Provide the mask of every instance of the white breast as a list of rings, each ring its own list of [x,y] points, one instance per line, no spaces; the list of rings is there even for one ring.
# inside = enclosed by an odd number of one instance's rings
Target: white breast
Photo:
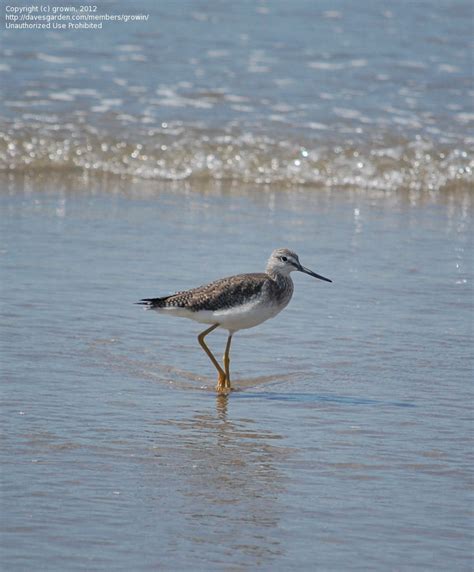
[[[251,328],[277,315],[283,308],[275,304],[264,304],[259,301],[255,302],[251,302],[224,310],[221,310],[212,312],[214,323],[218,322],[224,328],[234,332],[243,329]]]
[[[233,333],[239,330],[251,328],[277,315],[286,305],[268,304],[264,304],[258,298],[241,305],[221,310],[202,310],[193,312],[188,309],[173,307],[156,309],[158,312],[175,316],[188,318],[201,323],[210,324],[214,324],[219,323],[221,327],[228,330]]]

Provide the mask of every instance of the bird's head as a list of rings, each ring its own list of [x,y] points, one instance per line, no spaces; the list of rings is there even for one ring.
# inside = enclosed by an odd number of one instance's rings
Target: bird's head
[[[267,263],[267,273],[276,273],[288,276],[293,271],[299,271],[314,277],[329,282],[333,281],[318,274],[302,266],[296,253],[286,248],[281,248],[273,251]]]

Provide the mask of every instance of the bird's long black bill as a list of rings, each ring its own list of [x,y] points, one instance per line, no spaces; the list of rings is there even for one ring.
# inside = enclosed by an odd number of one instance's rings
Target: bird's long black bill
[[[316,273],[302,266],[301,265],[300,271],[314,277],[324,281],[331,282],[332,284],[332,280],[331,280]]]

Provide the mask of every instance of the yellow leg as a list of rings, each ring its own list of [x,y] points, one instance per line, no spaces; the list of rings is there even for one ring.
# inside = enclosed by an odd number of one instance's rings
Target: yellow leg
[[[204,338],[211,332],[219,326],[219,324],[215,324],[203,332],[198,336],[198,341],[202,348],[208,356],[218,372],[218,382],[216,387],[217,391],[222,392],[226,387],[226,375],[224,371],[221,367],[212,353],[206,344]]]
[[[225,385],[226,389],[227,389],[231,390],[230,373],[230,356],[229,356],[231,344],[232,336],[232,334],[229,334],[225,350],[224,359],[224,364],[226,380]]]

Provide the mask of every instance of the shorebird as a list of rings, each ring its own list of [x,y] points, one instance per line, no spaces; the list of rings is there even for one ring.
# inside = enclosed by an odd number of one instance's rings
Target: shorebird
[[[286,307],[291,299],[294,287],[290,272],[299,271],[328,282],[332,281],[302,266],[296,253],[286,248],[281,248],[273,251],[268,261],[265,273],[256,273],[242,274],[220,279],[202,286],[163,297],[142,299],[138,304],[144,305],[148,309],[178,317],[185,317],[211,326],[199,334],[198,341],[218,372],[218,379],[216,389],[219,393],[226,393],[231,390],[230,371],[230,351],[232,336],[237,331],[254,327],[267,320],[274,317]],[[223,368],[219,363],[204,341],[205,337],[218,327],[228,330],[228,336],[223,359]]]

